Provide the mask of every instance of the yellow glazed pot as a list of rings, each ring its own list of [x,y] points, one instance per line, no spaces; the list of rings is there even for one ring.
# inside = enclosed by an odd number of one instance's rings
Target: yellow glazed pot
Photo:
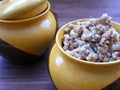
[[[100,90],[110,84],[116,80],[120,77],[120,60],[112,62],[100,63],[94,62],[90,62],[82,60],[79,60],[67,54],[62,48],[62,39],[64,32],[64,28],[69,24],[67,24],[62,27],[61,27],[56,36],[56,42],[51,51],[49,59],[49,68],[51,77],[54,83],[58,90]],[[114,27],[119,31],[120,31],[120,24],[113,22]],[[76,20],[69,23],[75,23],[79,21],[84,21],[82,20]]]
[[[25,55],[28,59],[30,56],[31,55],[34,61],[35,61],[33,57],[36,57],[41,55],[46,49],[50,43],[53,39],[56,31],[56,21],[54,16],[50,10],[50,5],[48,1],[47,3],[47,7],[45,11],[38,15],[33,17],[21,20],[0,20],[0,54],[9,59],[9,58],[13,58],[17,57],[22,59],[20,60],[24,62],[25,61],[23,55],[24,57]],[[29,62],[29,60],[26,61]],[[22,56],[23,58],[21,58]]]

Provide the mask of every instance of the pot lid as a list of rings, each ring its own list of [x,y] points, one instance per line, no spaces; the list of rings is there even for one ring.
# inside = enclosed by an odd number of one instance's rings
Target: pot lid
[[[47,1],[45,0],[2,0],[4,1],[0,1],[0,19],[5,20],[11,20],[24,19],[32,17],[37,15],[43,12],[47,7]]]

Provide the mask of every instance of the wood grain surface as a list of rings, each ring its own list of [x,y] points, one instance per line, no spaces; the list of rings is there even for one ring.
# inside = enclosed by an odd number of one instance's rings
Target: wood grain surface
[[[4,57],[0,56],[0,90],[57,90],[54,85],[50,77],[49,72],[48,64],[48,60],[50,49],[51,48],[53,44],[51,44],[51,45],[46,51],[40,58],[40,60],[37,64],[29,65],[17,65],[9,63],[8,60],[4,59]],[[90,16],[94,17],[98,17],[102,15],[100,14],[107,13],[111,16],[113,20],[119,22],[120,24],[120,0],[49,0],[49,1],[51,4],[51,9],[54,14],[55,15],[57,20],[58,28],[56,31],[63,25],[73,20],[90,17]],[[104,88],[103,90],[120,90],[120,80],[118,80],[116,81],[110,85]],[[53,41],[54,43],[54,40]]]

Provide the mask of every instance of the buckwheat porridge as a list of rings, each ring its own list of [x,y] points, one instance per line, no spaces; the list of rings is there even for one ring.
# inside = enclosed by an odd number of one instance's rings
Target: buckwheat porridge
[[[116,31],[116,30],[112,25],[111,17],[106,14],[104,14],[99,18],[91,18],[83,22],[77,22],[77,24],[70,24],[64,29],[65,33],[63,37],[63,48],[66,52],[67,53],[71,55],[76,58],[88,61],[97,62],[108,62],[115,61],[119,59],[120,59],[120,33]]]

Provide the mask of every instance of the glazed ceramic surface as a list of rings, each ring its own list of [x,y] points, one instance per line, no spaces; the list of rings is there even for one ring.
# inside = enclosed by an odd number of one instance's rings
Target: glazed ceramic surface
[[[56,28],[56,21],[54,16],[51,12],[50,9],[50,5],[48,1],[47,4],[47,8],[44,12],[39,15],[35,16],[34,17],[21,20],[0,20],[0,39],[1,39],[5,42],[21,51],[34,55],[41,55],[45,50],[48,46],[52,40],[55,34]]]
[[[7,19],[11,20],[15,19],[13,20],[18,19],[24,19],[32,17],[37,15],[44,11],[46,8],[47,10],[47,4],[46,0],[2,0],[0,3],[0,19],[2,19],[9,20]]]
[[[49,59],[49,68],[51,77],[54,83],[58,90],[99,90],[110,84],[120,77],[120,60],[112,62],[103,63],[89,62],[83,60],[79,60],[71,56],[66,53],[65,52],[62,48],[62,39],[64,32],[64,28],[69,24],[67,24],[62,27],[62,29],[61,27],[57,34],[56,38],[56,42],[51,51]],[[119,31],[120,31],[120,24],[113,22],[114,27]],[[83,20],[77,20],[69,23],[76,23],[78,21],[85,21]]]

